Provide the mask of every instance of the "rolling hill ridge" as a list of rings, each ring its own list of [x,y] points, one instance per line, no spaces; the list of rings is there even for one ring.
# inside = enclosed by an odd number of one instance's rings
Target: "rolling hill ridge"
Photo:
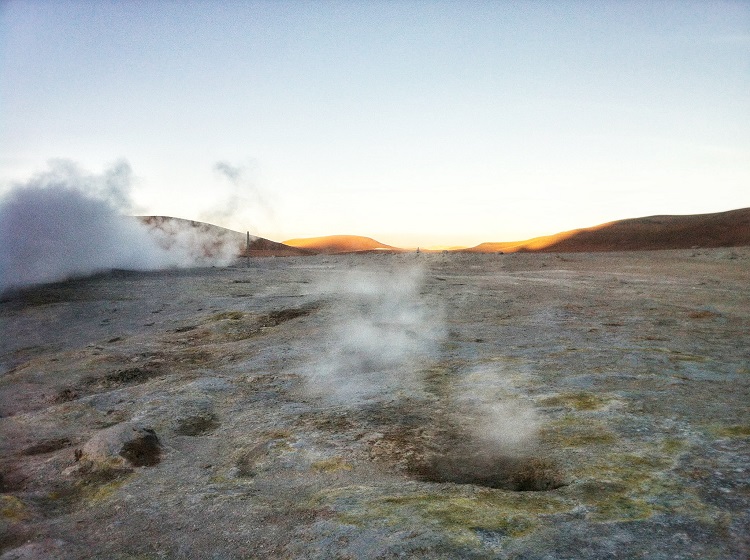
[[[498,242],[486,242],[470,248],[445,249],[449,252],[489,253],[536,252],[593,252],[653,250],[750,246],[750,207],[717,213],[686,215],[659,215],[620,220],[520,241]],[[353,235],[337,235],[290,239],[281,243],[251,235],[249,243],[244,233],[197,221],[161,216],[140,216],[139,219],[148,225],[176,235],[186,229],[196,231],[221,243],[229,243],[236,246],[237,256],[297,256],[317,254],[361,253],[374,252],[400,252],[412,250],[387,245],[369,237]]]
[[[469,252],[590,252],[678,249],[744,246],[750,245],[750,207],[718,213],[691,215],[660,215],[615,221],[587,228],[583,228],[523,241],[484,243],[462,251]]]

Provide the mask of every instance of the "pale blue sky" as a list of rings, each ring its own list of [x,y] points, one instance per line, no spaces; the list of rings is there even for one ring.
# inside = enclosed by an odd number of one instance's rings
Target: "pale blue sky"
[[[662,213],[703,213],[750,206],[750,1],[490,2],[90,2],[10,0],[0,3],[0,188],[44,169],[50,158],[69,158],[97,174],[119,159],[127,159],[137,179],[134,196],[142,212],[201,219],[275,239],[342,233],[366,235],[397,245],[467,244],[521,239],[622,218]],[[235,186],[215,169],[217,161],[242,169]]]

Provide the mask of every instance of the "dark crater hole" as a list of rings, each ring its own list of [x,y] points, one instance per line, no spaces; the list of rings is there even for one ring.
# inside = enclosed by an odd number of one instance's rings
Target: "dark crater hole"
[[[126,442],[123,446],[120,455],[130,462],[134,466],[155,466],[161,461],[161,446],[158,438],[153,430],[145,429],[145,436]]]
[[[181,418],[175,431],[175,434],[189,436],[199,436],[213,431],[220,426],[217,416],[212,413],[202,413]]]
[[[565,485],[564,478],[560,470],[552,461],[536,457],[518,457],[498,456],[490,454],[463,453],[459,450],[451,453],[430,455],[423,460],[410,466],[409,472],[419,480],[438,483],[449,482],[459,484],[472,484],[492,488],[516,491],[549,491]]]
[[[515,491],[549,491],[567,485],[563,472],[554,460],[543,455],[534,447],[525,453],[517,452],[473,436],[472,431],[464,426],[460,420],[441,415],[439,411],[429,415],[429,410],[410,409],[405,412],[389,415],[403,420],[399,424],[387,426],[382,422],[385,418],[373,415],[373,421],[383,435],[373,443],[370,452],[373,460],[394,465],[416,479],[424,482],[466,484]],[[428,416],[433,419],[432,423],[427,421]]]

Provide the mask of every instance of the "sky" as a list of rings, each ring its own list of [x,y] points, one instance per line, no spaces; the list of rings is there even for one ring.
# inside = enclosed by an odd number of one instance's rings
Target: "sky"
[[[398,1],[28,1],[0,0],[0,194],[46,170],[52,160],[69,160],[90,173],[104,173],[125,161],[133,171],[133,198],[138,212],[202,220],[276,240],[334,234],[366,235],[397,246],[474,245],[482,242],[519,240],[630,217],[715,212],[750,206],[750,1],[732,1]]]

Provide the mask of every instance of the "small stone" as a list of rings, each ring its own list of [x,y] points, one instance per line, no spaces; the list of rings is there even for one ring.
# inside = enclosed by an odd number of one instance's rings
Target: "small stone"
[[[82,450],[81,460],[91,461],[95,463],[120,464],[127,466],[153,466],[159,463],[161,459],[161,445],[155,433],[152,429],[136,423],[121,423],[101,431],[85,444]]]

